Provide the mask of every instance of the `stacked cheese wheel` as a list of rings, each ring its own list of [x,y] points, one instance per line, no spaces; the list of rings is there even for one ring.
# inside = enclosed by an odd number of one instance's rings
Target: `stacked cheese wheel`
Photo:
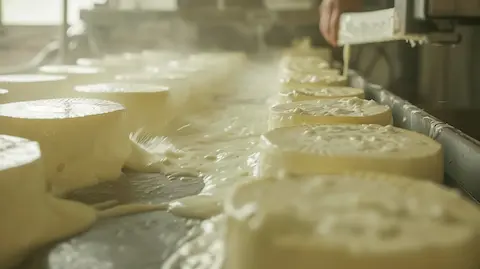
[[[282,69],[281,76],[285,79],[298,78],[280,89],[280,104],[271,107],[269,125],[271,131],[263,135],[260,163],[257,168],[257,174],[267,176],[282,170],[287,173],[300,174],[310,174],[337,173],[345,171],[370,171],[385,172],[421,178],[438,182],[443,181],[443,162],[441,146],[430,138],[408,131],[386,126],[392,124],[392,113],[389,108],[371,101],[363,100],[364,90],[346,87],[347,77],[333,75],[325,61],[320,57],[310,56],[286,55],[281,62]],[[320,83],[318,77],[326,77]]]
[[[41,246],[78,233],[83,231],[93,224],[96,218],[96,212],[93,208],[77,203],[55,198],[47,192],[44,174],[44,168],[42,164],[46,161],[41,151],[38,143],[21,138],[4,135],[0,135],[0,211],[1,215],[0,228],[0,268],[9,268],[20,262],[29,252]]]
[[[467,201],[459,194],[430,182],[422,182],[404,177],[376,174],[274,178],[254,181],[238,185],[225,201],[226,226],[225,245],[226,269],[262,269],[266,268],[287,269],[295,268],[310,269],[347,269],[354,268],[383,269],[387,268],[398,269],[409,268],[474,269],[479,267],[478,246],[480,242],[480,211],[476,205]]]
[[[108,101],[89,99],[47,99],[34,101],[10,103],[0,105],[0,133],[23,137],[39,142],[42,152],[47,180],[53,192],[57,194],[62,194],[67,191],[97,183],[102,180],[110,180],[117,179],[121,173],[121,169],[130,153],[129,135],[125,119],[125,110],[122,105]]]
[[[284,102],[271,108],[270,131],[261,136],[259,162],[256,169],[257,180],[237,185],[225,201],[226,227],[225,243],[226,251],[226,268],[235,269],[278,268],[312,268],[339,269],[356,267],[373,269],[394,268],[477,268],[480,264],[476,249],[479,244],[480,212],[476,206],[463,199],[458,193],[439,186],[443,181],[443,158],[441,145],[427,136],[390,126],[392,116],[389,108],[362,99],[364,95],[362,90],[346,87],[347,79],[330,72],[319,58],[315,61],[309,56],[295,56],[283,61],[281,71],[283,86]],[[291,65],[293,61],[315,62],[317,64]]]

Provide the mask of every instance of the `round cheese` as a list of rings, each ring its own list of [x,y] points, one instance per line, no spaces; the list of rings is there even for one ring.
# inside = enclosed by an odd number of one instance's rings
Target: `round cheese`
[[[106,57],[106,59],[92,58],[79,58],[75,63],[80,66],[91,67],[103,68],[111,72],[128,72],[138,70],[140,66],[140,62],[133,62],[127,59],[118,58],[112,57]]]
[[[386,175],[364,174],[360,175],[339,175],[259,180],[238,185],[225,201],[226,225],[225,245],[226,269],[263,269],[267,268],[286,269],[296,268],[309,269],[344,269],[357,268],[380,269],[429,268],[452,269],[474,269],[480,266],[477,254],[480,235],[480,212],[477,206],[463,199],[458,193],[430,182],[420,182],[409,178]]]
[[[333,86],[347,86],[348,82],[347,78],[338,74],[332,73],[328,71],[322,74],[321,72],[317,73],[295,73],[284,76],[281,80],[281,84],[284,86],[281,88],[281,92],[290,92],[293,90],[301,88],[313,88]]]
[[[98,183],[101,180],[110,180],[117,179],[121,174],[121,169],[130,153],[129,135],[126,125],[124,107],[119,104],[108,101],[89,99],[49,99],[35,101],[11,103],[0,105],[0,133],[23,137],[39,142],[44,158],[45,170],[48,181],[52,188],[54,193],[62,194],[66,191]]]
[[[388,106],[377,104],[375,101],[356,98],[327,99],[296,102],[276,105],[270,108],[269,128],[273,129],[292,126],[310,124],[367,124],[392,125],[392,113]]]
[[[143,50],[141,54],[144,62],[151,64],[165,64],[169,62],[170,61],[180,59],[184,56],[180,54],[175,52],[169,51]]]
[[[165,130],[166,124],[172,119],[175,113],[174,110],[176,104],[170,103],[175,100],[171,97],[171,92],[169,88],[165,86],[160,86],[149,84],[108,83],[102,84],[80,85],[75,87],[75,90],[85,97],[99,99],[108,100],[122,104],[127,110],[126,119],[127,117],[128,127],[131,133],[135,133],[141,130],[148,132],[161,135]]]
[[[62,75],[67,77],[68,81],[75,85],[75,84],[88,83],[92,83],[112,79],[112,76],[103,68],[91,66],[69,65],[47,65],[39,68],[39,72],[45,74]]]
[[[0,75],[0,88],[4,88],[9,90],[9,94],[5,96],[6,98],[5,102],[11,102],[32,100],[54,98],[62,96],[67,96],[74,93],[68,87],[67,81],[65,76],[55,75],[33,74],[15,74],[11,75]]]
[[[281,63],[282,71],[287,73],[294,72],[315,72],[321,70],[325,70],[330,68],[330,64],[326,61],[318,57],[302,57],[295,56],[291,57],[286,57]],[[338,71],[335,72],[338,74]]]
[[[370,125],[309,125],[281,128],[270,131],[262,136],[262,148],[256,174],[262,176],[274,175],[282,170],[288,173],[301,175],[324,174],[334,174],[349,171],[370,171],[390,173],[439,182],[443,182],[443,159],[441,145],[430,138],[421,134],[390,126]]]
[[[108,54],[103,57],[102,61],[104,65],[109,66],[118,66],[122,65],[129,66],[141,66],[143,63],[143,58],[142,54],[138,53],[124,53],[120,54]]]
[[[288,103],[292,102],[312,100],[323,99],[341,98],[350,97],[356,97],[361,99],[365,99],[365,94],[363,89],[350,87],[319,87],[315,88],[303,88],[295,89],[289,92],[280,93],[279,103]]]
[[[46,190],[46,185],[43,170],[41,153],[38,143],[21,138],[4,135],[0,135],[0,210],[1,214],[0,231],[0,268],[9,268],[17,264],[32,250],[65,237],[79,233],[90,227],[96,219],[96,211],[84,205],[52,197]]]
[[[169,72],[163,72],[161,73],[140,73],[122,74],[115,77],[116,82],[124,84],[148,84],[152,85],[161,86],[169,89],[169,93],[172,99],[176,106],[177,112],[180,108],[184,108],[186,103],[191,98],[191,92],[192,84],[189,76],[183,73]]]
[[[8,90],[4,89],[0,89],[0,104],[3,103],[4,103],[8,100],[7,99]]]
[[[115,80],[120,82],[127,83],[134,83],[153,84],[169,86],[181,86],[185,87],[188,83],[188,78],[189,78],[186,74],[182,73],[172,72],[157,72],[159,73],[152,72],[147,73],[136,73],[120,74],[115,76]]]
[[[181,61],[171,61],[165,66],[147,66],[145,71],[149,73],[153,76],[160,77],[168,77],[169,74],[171,78],[172,77],[183,77],[189,82],[190,92],[192,96],[197,95],[198,96],[214,90],[215,89],[214,84],[219,78],[213,74],[212,75],[211,69],[197,65],[191,64],[189,62]]]

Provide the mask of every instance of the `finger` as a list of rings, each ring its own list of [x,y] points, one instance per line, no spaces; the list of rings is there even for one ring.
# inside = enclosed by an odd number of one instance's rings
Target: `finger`
[[[330,42],[330,32],[329,30],[330,18],[333,7],[332,3],[329,1],[325,1],[322,5],[321,9],[320,22],[321,31],[323,35],[327,42]]]
[[[340,14],[340,10],[338,9],[334,9],[332,12],[329,23],[329,27],[330,37],[331,38],[330,42],[333,46],[337,46],[338,38],[339,26]]]

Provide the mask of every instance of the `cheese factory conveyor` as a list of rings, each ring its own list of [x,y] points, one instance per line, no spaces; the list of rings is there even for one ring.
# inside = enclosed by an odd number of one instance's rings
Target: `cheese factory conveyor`
[[[178,246],[191,226],[197,222],[183,219],[166,212],[154,212],[103,220],[89,231],[71,239],[49,247],[35,254],[19,268],[23,269],[111,269],[159,269],[165,260]],[[369,83],[352,71],[350,82],[352,86],[365,88],[367,97],[392,107],[395,125],[429,135],[441,143],[444,147],[446,184],[459,188],[478,201],[480,197],[480,143],[451,126],[443,123],[427,113],[376,85]],[[116,182],[101,185],[73,193],[72,197],[85,202],[94,203],[115,199],[122,203],[137,202],[145,202],[158,203],[198,193],[203,185],[200,179],[184,177],[180,180],[172,180],[160,174],[136,174],[127,172],[125,176]]]
[[[19,268],[21,269],[159,269],[170,254],[177,249],[191,226],[197,222],[177,217],[167,212],[153,212],[102,220],[90,230],[69,240],[50,246],[36,253]],[[396,126],[426,134],[443,144],[445,163],[445,184],[459,189],[476,201],[480,201],[480,143],[452,126],[442,122],[426,112],[377,85],[371,84],[355,72],[350,71],[350,84],[354,87],[364,88],[367,97],[392,108],[394,120]],[[143,202],[158,203],[165,202],[197,193],[202,189],[203,183],[199,178],[182,177],[182,180],[173,180],[161,174],[141,174],[128,172],[120,180],[75,192],[71,198],[90,203],[97,203],[109,200],[117,200],[121,203]],[[94,21],[93,17],[102,18],[104,24],[117,21],[108,16],[85,12],[84,17],[90,16],[90,21]],[[152,19],[157,19],[158,11],[151,15]],[[133,16],[137,16],[137,12],[127,12]],[[451,33],[439,37],[449,37]]]

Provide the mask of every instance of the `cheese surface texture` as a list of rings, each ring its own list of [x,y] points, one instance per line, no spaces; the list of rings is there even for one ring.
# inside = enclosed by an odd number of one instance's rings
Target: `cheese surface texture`
[[[66,76],[58,75],[34,74],[14,74],[12,75],[0,75],[0,88],[8,89],[9,94],[5,96],[6,98],[5,102],[12,102],[32,100],[54,98],[67,95],[72,93],[68,87]]]
[[[351,171],[370,171],[390,173],[438,182],[443,182],[443,162],[442,149],[440,144],[428,137],[417,133],[389,126],[371,125],[309,125],[281,128],[270,131],[262,136],[262,147],[259,163],[256,174],[262,176],[271,176],[283,170],[288,173],[301,175],[322,174],[334,174]]]
[[[125,110],[122,105],[108,101],[92,99],[77,99],[51,99],[23,102],[11,103],[0,105],[0,133],[23,137],[39,142],[44,159],[46,177],[54,193],[60,194],[73,189],[95,184],[102,180],[112,180],[118,178],[121,174],[121,169],[131,150],[125,118]]]
[[[458,193],[429,182],[389,175],[364,174],[360,175],[343,175],[321,176],[291,179],[285,178],[258,180],[238,185],[225,202],[226,225],[225,246],[226,268],[233,269],[295,268],[312,269],[347,269],[355,267],[364,269],[405,268],[423,269],[428,268],[458,268],[473,269],[479,266],[476,247],[479,243],[480,211],[475,205],[467,201]]]
[[[42,157],[38,143],[21,138],[4,135],[0,135],[0,212],[2,221],[0,223],[0,268],[8,268],[17,264],[31,251],[41,246],[81,232],[89,228],[96,219],[96,212],[93,208],[77,203],[55,198],[47,193],[44,175]]]
[[[270,113],[269,125],[270,129],[300,125],[311,124],[371,124],[388,125],[392,124],[392,116],[390,108],[388,106],[377,104],[375,101],[362,99],[356,98],[329,99],[305,101],[276,105],[271,108]]]
[[[329,63],[321,58],[315,57],[299,57],[291,56],[285,58],[280,64],[281,68],[281,72],[287,73],[302,72],[308,71],[312,72],[331,70],[333,74],[338,74],[338,71],[331,69]]]
[[[285,76],[280,80],[283,86],[281,89],[281,92],[289,92],[294,89],[303,88],[317,87],[340,86],[347,86],[348,82],[347,78],[343,76],[327,72],[325,73],[320,73],[316,74],[308,73],[296,73]]]
[[[315,87],[294,89],[289,92],[280,93],[280,103],[286,103],[311,100],[324,99],[355,97],[364,99],[365,95],[363,89],[348,87],[327,87],[323,86],[321,87]]]

